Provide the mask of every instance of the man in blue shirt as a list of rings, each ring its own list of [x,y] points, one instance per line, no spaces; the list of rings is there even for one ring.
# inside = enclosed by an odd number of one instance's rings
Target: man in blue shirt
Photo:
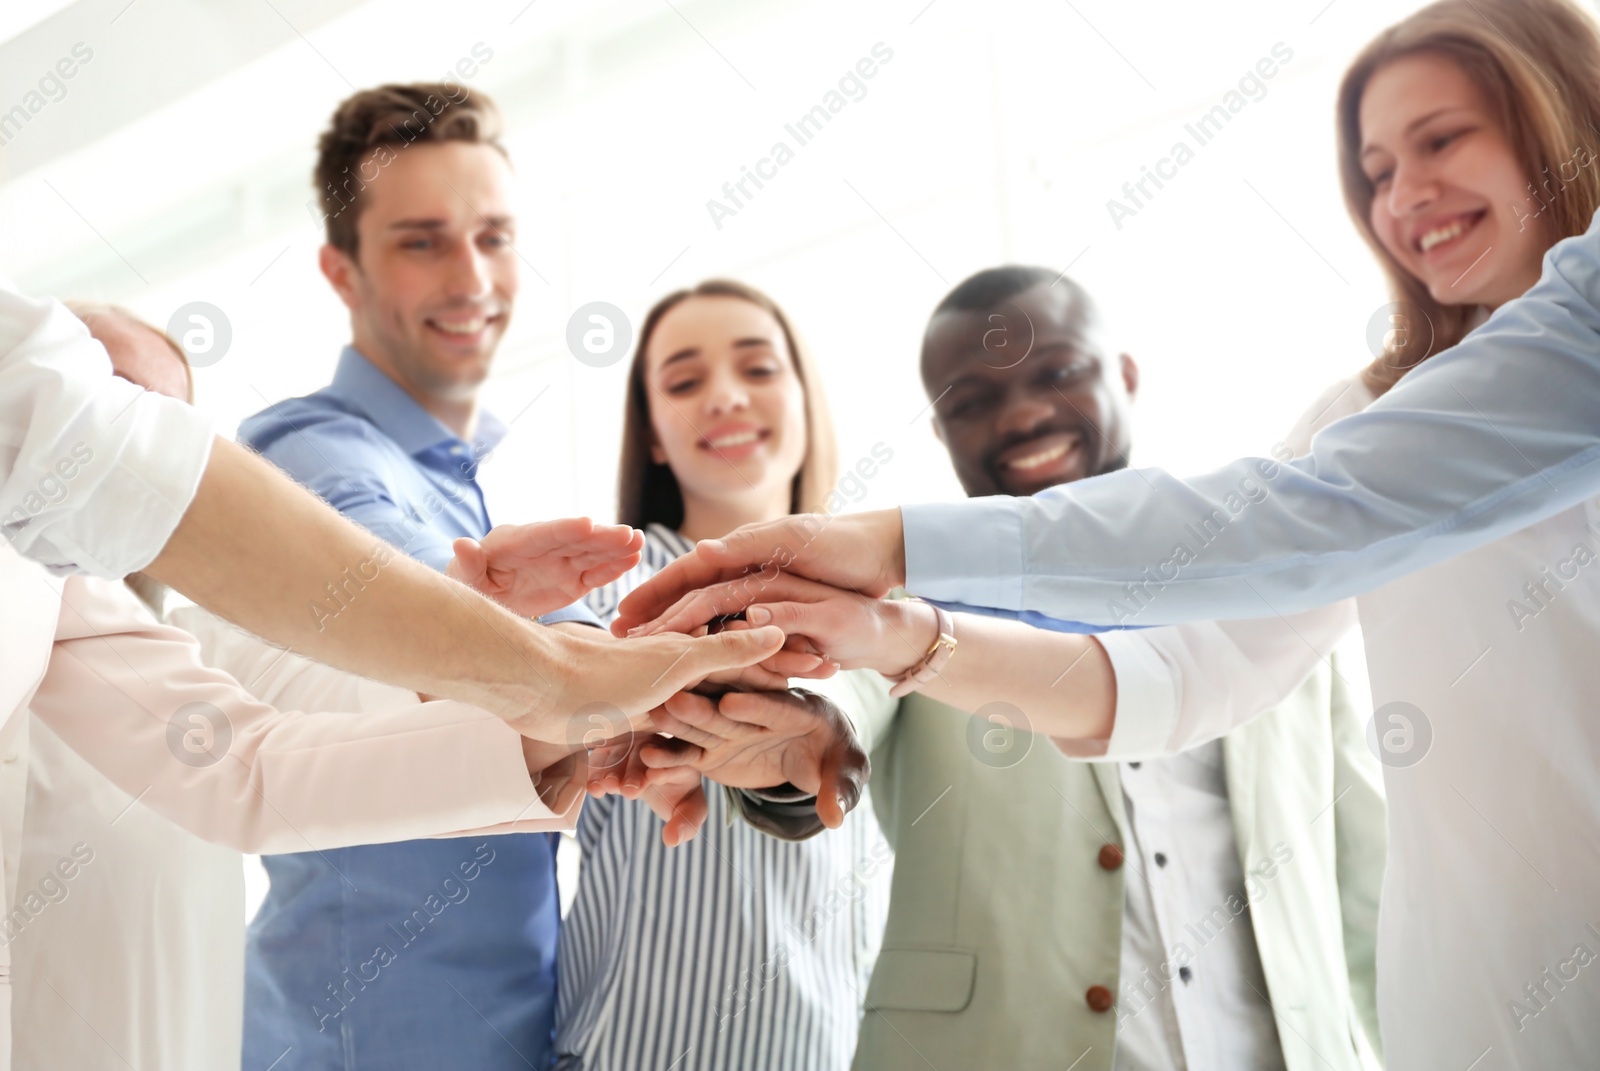
[[[243,422],[240,438],[349,517],[437,570],[448,566],[456,538],[483,538],[492,523],[476,478],[479,464],[507,434],[505,424],[479,409],[477,396],[512,311],[519,284],[509,163],[497,140],[498,116],[487,98],[452,84],[389,86],[356,94],[340,105],[321,140],[315,178],[324,205],[327,242],[319,254],[322,271],[351,312],[352,344],[343,349],[330,387],[271,407]],[[553,1024],[558,908],[554,834],[524,834],[479,841],[432,840],[265,857],[272,888],[248,933],[244,1066],[265,1069],[293,1050],[283,1066],[326,1070],[545,1067]],[[348,596],[335,582],[317,619],[331,629]],[[542,620],[594,622],[580,604]]]

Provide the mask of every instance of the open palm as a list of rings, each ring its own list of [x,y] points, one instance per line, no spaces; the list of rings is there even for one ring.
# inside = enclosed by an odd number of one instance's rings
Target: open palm
[[[446,574],[523,616],[536,617],[572,604],[593,589],[616,580],[639,562],[644,539],[643,534],[626,525],[596,525],[590,518],[571,518],[520,525],[498,525],[480,541],[464,538],[454,541],[455,558],[447,565]]]

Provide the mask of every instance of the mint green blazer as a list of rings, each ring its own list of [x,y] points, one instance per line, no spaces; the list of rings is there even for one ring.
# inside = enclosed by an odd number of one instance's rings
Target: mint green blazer
[[[969,741],[971,716],[913,694],[890,721],[868,721],[875,732],[870,794],[895,856],[890,912],[883,944],[867,993],[854,1067],[860,1071],[970,1071],[977,1068],[1106,1071],[1112,1067],[1117,1011],[1093,1011],[1085,993],[1098,984],[1118,994],[1126,865],[1108,871],[1098,863],[1102,846],[1124,844],[1126,822],[1117,764],[1067,760],[1047,738],[1017,734],[1026,756],[1006,769],[984,764]],[[1251,905],[1254,930],[1289,1071],[1362,1071],[1379,1067],[1374,975],[1376,918],[1387,838],[1379,767],[1365,742],[1365,679],[1348,664],[1335,676],[1324,666],[1284,704],[1224,738],[1225,767],[1242,865],[1262,877],[1263,896]]]

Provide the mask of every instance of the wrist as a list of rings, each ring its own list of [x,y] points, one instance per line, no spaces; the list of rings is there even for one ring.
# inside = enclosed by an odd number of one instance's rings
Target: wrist
[[[885,519],[885,543],[882,549],[888,590],[905,585],[906,579],[906,558],[903,520],[900,508],[896,507],[884,511]]]
[[[891,680],[899,679],[923,662],[940,633],[937,615],[933,607],[918,599],[879,600],[880,613],[886,615],[888,627],[882,657],[872,668]]]
[[[953,656],[957,646],[954,621],[950,614],[944,610],[913,598],[908,601],[930,612],[934,619],[934,638],[918,660],[909,667],[891,678],[894,684],[889,693],[892,698],[899,698],[918,690],[940,676],[941,671]]]
[[[579,679],[577,669],[584,661],[579,649],[587,643],[586,638],[574,634],[577,630],[559,629],[522,621],[515,635],[505,637],[517,652],[514,659],[523,671],[517,680],[507,686],[503,708],[493,708],[521,731],[530,732],[543,740],[567,738],[565,733],[555,737],[538,729],[555,724],[562,714],[572,714],[572,696]]]

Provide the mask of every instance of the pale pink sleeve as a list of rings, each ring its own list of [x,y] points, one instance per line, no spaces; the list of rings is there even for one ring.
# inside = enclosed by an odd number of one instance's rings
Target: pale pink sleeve
[[[568,818],[553,815],[538,797],[526,771],[519,736],[494,714],[456,702],[414,703],[379,712],[281,712],[255,699],[225,672],[202,665],[197,641],[179,629],[157,624],[120,583],[77,577],[67,580],[50,666],[32,702],[32,709],[79,754],[139,801],[201,838],[250,853],[273,854],[424,837],[571,828]]]

